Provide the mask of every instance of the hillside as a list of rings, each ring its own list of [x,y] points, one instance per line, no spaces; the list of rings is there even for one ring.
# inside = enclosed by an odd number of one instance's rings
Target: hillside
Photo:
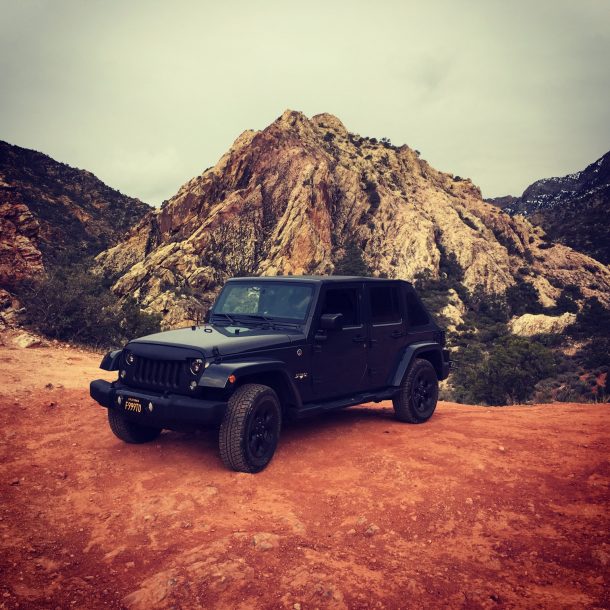
[[[606,304],[610,298],[610,272],[598,262],[565,246],[548,243],[524,218],[513,218],[482,200],[480,191],[472,182],[435,170],[411,148],[353,134],[335,117],[325,113],[309,119],[300,112],[287,111],[263,131],[244,131],[215,166],[184,184],[159,212],[150,215],[121,243],[98,256],[100,271],[117,279],[112,289],[119,295],[136,297],[146,310],[163,313],[166,325],[182,324],[207,308],[227,277],[255,273],[274,274],[331,273],[349,243],[358,247],[373,274],[412,279],[423,274],[433,279],[451,275],[465,291],[501,296],[511,285],[526,283],[535,288],[539,302],[551,307],[566,286],[577,285],[584,297],[598,296]],[[453,306],[457,313],[464,305],[456,295]]]
[[[164,432],[156,442],[139,446],[122,444],[109,431],[105,411],[88,396],[87,385],[92,378],[117,376],[97,369],[101,355],[63,346],[17,350],[0,334],[3,383],[0,387],[1,486],[0,595],[6,608],[303,608],[562,608],[607,608],[610,517],[608,513],[608,405],[559,404],[493,408],[441,403],[431,421],[418,427],[395,421],[389,403],[356,407],[284,427],[275,460],[263,473],[252,475],[227,471],[218,458],[216,429],[192,433]]]
[[[39,274],[44,268],[57,262],[74,261],[83,257],[92,256],[118,242],[128,230],[151,210],[148,205],[108,187],[91,173],[60,163],[41,153],[16,146],[0,141],[0,286],[12,287],[21,280]]]
[[[607,217],[610,207],[610,151],[583,170],[566,176],[542,179],[529,186],[520,197],[502,197],[488,200],[511,215],[521,214],[543,228],[550,240],[560,242],[589,255],[605,264],[610,264],[610,227]]]

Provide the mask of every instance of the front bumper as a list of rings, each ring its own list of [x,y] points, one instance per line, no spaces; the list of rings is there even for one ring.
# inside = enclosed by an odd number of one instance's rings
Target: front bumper
[[[212,424],[220,422],[225,412],[227,403],[222,401],[196,399],[179,395],[171,394],[162,395],[131,388],[117,382],[111,383],[104,380],[95,380],[90,383],[90,396],[103,407],[116,409],[129,419],[147,425],[157,425],[161,427],[168,427],[173,424]],[[127,398],[138,398],[142,406],[141,412],[128,411],[116,401],[120,395],[124,398],[122,402],[124,406]],[[150,402],[154,408],[151,412],[148,407]]]

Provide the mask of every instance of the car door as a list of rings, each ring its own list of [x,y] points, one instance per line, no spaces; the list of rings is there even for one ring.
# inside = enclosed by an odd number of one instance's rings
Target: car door
[[[321,305],[316,313],[314,345],[312,358],[313,384],[314,395],[321,400],[351,394],[362,390],[366,369],[366,354],[368,343],[362,313],[362,283],[333,283],[322,287],[320,298]],[[343,329],[324,331],[319,328],[320,316],[324,314],[343,314]]]
[[[365,295],[368,316],[370,348],[367,352],[367,359],[368,369],[366,379],[366,389],[372,389],[384,387],[387,383],[393,368],[396,364],[396,356],[405,344],[406,340],[406,325],[400,287],[399,283],[385,282],[369,282],[366,286]]]

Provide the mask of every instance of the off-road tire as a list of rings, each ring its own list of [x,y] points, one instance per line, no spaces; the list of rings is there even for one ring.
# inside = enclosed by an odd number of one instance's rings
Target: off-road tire
[[[108,408],[108,419],[110,427],[115,436],[125,442],[137,444],[149,442],[158,438],[162,431],[161,428],[145,426],[129,420],[114,409]]]
[[[429,361],[416,358],[411,365],[400,387],[398,394],[392,401],[397,419],[404,422],[413,423],[424,423],[431,417],[435,410],[438,398],[438,381],[435,369]]]
[[[264,469],[271,460],[276,449],[281,427],[281,407],[276,393],[272,388],[259,384],[245,384],[235,390],[229,401],[219,432],[219,444],[221,459],[228,468],[242,472],[255,473]]]

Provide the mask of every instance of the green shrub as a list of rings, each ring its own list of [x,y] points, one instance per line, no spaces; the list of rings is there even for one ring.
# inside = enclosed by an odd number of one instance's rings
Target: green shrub
[[[364,260],[362,252],[360,248],[352,242],[350,241],[345,247],[343,255],[335,264],[333,275],[362,276],[370,276],[370,269]]]
[[[575,323],[571,328],[572,334],[582,337],[610,337],[610,309],[608,309],[595,297],[586,300],[581,310],[577,315]]]
[[[580,362],[588,369],[596,369],[602,367],[610,367],[610,339],[606,337],[594,337],[591,341],[580,350],[577,356]]]
[[[381,199],[377,189],[377,184],[365,177],[364,185],[364,189],[367,194],[368,199],[371,206],[375,209],[379,206]]]
[[[86,263],[56,268],[50,271],[47,277],[23,283],[16,292],[26,311],[26,323],[34,329],[50,338],[92,346],[97,348],[117,346],[132,338],[159,331],[160,316],[142,313],[134,299],[129,298],[121,303],[105,284],[101,278],[91,273]]]
[[[534,286],[528,282],[524,281],[520,281],[507,289],[506,294],[506,302],[512,314],[518,316],[527,313],[536,314],[542,312],[542,307],[539,301],[539,297],[538,292]]]
[[[537,383],[553,374],[555,369],[555,360],[551,351],[533,339],[513,336],[499,337],[486,354],[479,348],[473,348],[462,352],[453,379],[457,399],[461,402],[476,403],[484,403],[490,405],[504,405],[524,402],[530,399]]]

